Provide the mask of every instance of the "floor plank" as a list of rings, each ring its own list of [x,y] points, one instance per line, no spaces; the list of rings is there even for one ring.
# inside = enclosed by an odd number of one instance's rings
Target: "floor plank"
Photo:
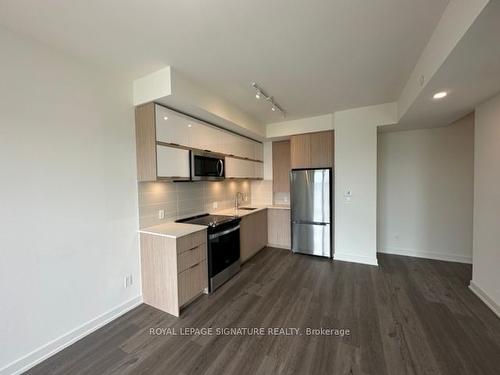
[[[146,305],[140,306],[31,369],[26,374],[106,374],[110,375],[145,374],[387,374],[401,375],[438,374],[446,375],[469,374],[482,375],[497,374],[500,367],[500,321],[467,287],[471,274],[470,265],[382,254],[378,254],[379,268],[375,267],[292,254],[286,250],[266,248],[244,265],[240,273],[210,296],[202,296],[184,310],[178,319]],[[241,336],[151,335],[148,329],[157,327],[179,329],[188,327],[201,328],[300,328],[300,335],[251,335]],[[305,335],[306,328],[342,328],[351,330],[350,336]]]

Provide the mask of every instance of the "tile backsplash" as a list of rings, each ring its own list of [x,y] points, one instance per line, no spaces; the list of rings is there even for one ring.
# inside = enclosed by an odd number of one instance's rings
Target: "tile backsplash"
[[[233,207],[236,193],[241,192],[247,197],[247,201],[242,204],[248,204],[252,201],[250,181],[230,180],[213,182],[207,181],[188,183],[160,182],[143,182],[139,183],[139,213],[140,227],[143,228],[203,213],[221,210]],[[165,219],[159,219],[159,210],[165,210]],[[214,208],[214,202],[217,202],[217,208]]]

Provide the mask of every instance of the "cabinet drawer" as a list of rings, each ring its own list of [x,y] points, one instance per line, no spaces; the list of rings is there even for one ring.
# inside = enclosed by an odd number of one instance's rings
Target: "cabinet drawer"
[[[191,250],[199,245],[206,244],[207,240],[207,230],[201,230],[203,231],[196,232],[177,239],[177,253],[179,254],[183,252]]]
[[[207,277],[207,263],[205,259],[198,264],[194,265],[182,272],[178,276],[178,300],[179,306],[181,306],[203,292],[203,289],[207,287],[208,282]]]
[[[207,258],[207,247],[206,243],[205,243],[191,249],[178,254],[177,257],[177,267],[178,273],[180,273],[195,265],[199,263]]]

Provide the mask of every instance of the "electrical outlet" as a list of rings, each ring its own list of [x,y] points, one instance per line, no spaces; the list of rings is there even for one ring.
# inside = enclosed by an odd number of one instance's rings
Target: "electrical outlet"
[[[133,286],[133,277],[130,273],[130,275],[125,276],[124,283],[124,287],[127,288],[131,286],[132,284]]]
[[[162,220],[163,219],[165,218],[165,210],[161,209],[158,212],[158,218]]]
[[[218,207],[218,202],[216,201],[214,202],[213,203],[213,209],[217,209]]]

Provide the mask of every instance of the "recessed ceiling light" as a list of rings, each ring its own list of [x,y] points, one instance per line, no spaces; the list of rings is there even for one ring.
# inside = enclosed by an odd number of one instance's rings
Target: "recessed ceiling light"
[[[433,95],[434,100],[435,99],[439,99],[443,98],[447,96],[447,92],[443,91],[444,92],[439,92]]]
[[[166,116],[162,119],[167,120],[168,120],[168,117]]]
[[[188,124],[188,127],[192,127],[192,125],[190,124]]]

